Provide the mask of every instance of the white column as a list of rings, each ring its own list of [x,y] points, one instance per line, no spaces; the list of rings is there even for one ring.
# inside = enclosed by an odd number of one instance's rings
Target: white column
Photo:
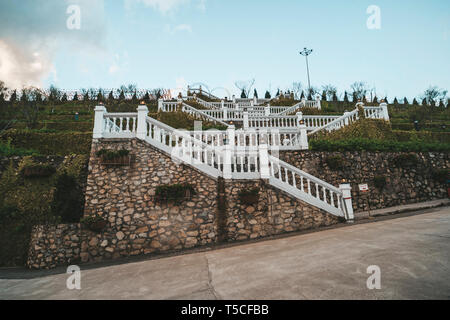
[[[146,138],[147,130],[147,124],[146,119],[148,115],[148,109],[146,105],[140,105],[137,109],[138,116],[137,117],[137,126],[136,137],[139,139],[143,140]]]
[[[380,105],[380,106],[382,109],[382,113],[384,120],[388,121],[390,120],[388,111],[388,107],[387,103],[383,102]]]
[[[301,103],[302,101],[303,107],[306,107],[306,98],[302,98]]]
[[[255,95],[253,98],[253,105],[257,105],[258,103],[257,102],[257,98]]]
[[[352,204],[351,185],[349,184],[341,184],[339,187],[343,194],[343,200],[345,207],[344,209],[343,207],[345,219],[349,222],[353,222],[354,218],[354,216]]]
[[[107,112],[106,108],[102,105],[99,105],[95,107],[95,116],[94,120],[93,137],[94,139],[98,139],[103,137],[104,123],[104,116]]]
[[[178,98],[177,101],[177,110],[175,111],[181,111],[182,103],[183,105],[183,100]]]
[[[349,121],[348,114],[350,114],[350,112],[345,111],[344,114],[344,116],[347,116],[344,118],[344,122],[345,126],[349,125]]]
[[[164,99],[160,98],[158,100],[158,112],[161,111],[162,111],[163,107],[163,100]]]
[[[232,172],[231,168],[232,160],[232,156],[234,151],[235,145],[235,126],[233,125],[227,129],[227,133],[228,143],[225,148],[224,164],[223,171],[223,178],[226,179],[232,179]]]
[[[297,119],[297,127],[300,127],[302,124],[303,120],[303,116],[302,112],[298,112],[296,113]]]
[[[321,109],[321,101],[319,96],[317,96],[316,101],[317,107],[320,111]]]
[[[265,116],[270,116],[271,112],[271,108],[269,103],[265,108]]]
[[[299,141],[301,150],[308,150],[309,148],[308,138],[307,133],[307,128],[305,124],[301,124],[298,129],[299,131],[300,138]]]
[[[224,109],[224,104],[225,104],[223,99],[222,101],[221,99],[221,108]]]
[[[222,108],[223,116],[223,121],[228,121],[228,114],[227,110],[228,112],[227,108]]]
[[[236,104],[236,98],[234,94],[232,97],[232,100],[233,104]]]
[[[243,114],[243,124],[244,130],[247,130],[249,127],[249,116],[247,111],[246,110]]]
[[[269,161],[268,152],[268,145],[266,144],[261,144],[259,147],[259,155],[260,167],[260,171],[261,179],[269,179],[270,177]]]

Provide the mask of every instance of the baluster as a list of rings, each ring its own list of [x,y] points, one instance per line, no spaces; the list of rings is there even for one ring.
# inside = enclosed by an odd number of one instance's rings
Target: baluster
[[[329,203],[327,201],[326,191],[326,188],[323,186],[322,185],[323,193],[323,200],[325,203]]]

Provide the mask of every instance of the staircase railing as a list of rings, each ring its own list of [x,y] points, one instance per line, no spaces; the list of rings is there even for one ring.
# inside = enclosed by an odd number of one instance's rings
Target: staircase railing
[[[288,193],[297,198],[337,216],[344,217],[346,216],[346,211],[345,204],[343,201],[343,194],[341,190],[279,159],[269,155],[270,178],[268,183]]]

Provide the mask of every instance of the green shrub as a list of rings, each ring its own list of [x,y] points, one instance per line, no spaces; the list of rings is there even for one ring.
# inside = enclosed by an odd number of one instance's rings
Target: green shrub
[[[446,183],[449,179],[450,181],[450,171],[447,169],[440,169],[438,170],[434,170],[432,173],[432,178],[436,181],[442,184]]]
[[[384,176],[375,176],[373,180],[374,186],[381,191],[382,190],[383,190],[386,185],[386,177]]]
[[[94,232],[100,232],[104,229],[107,224],[107,220],[103,219],[101,216],[95,215],[97,216],[90,216],[80,219],[80,223],[89,229]]]
[[[399,168],[404,167],[412,167],[417,165],[418,163],[418,159],[416,155],[414,154],[402,154],[393,158],[392,162],[395,166]]]
[[[155,197],[157,201],[163,201],[172,200],[176,202],[180,202],[184,199],[190,198],[191,195],[195,195],[195,191],[193,185],[189,184],[174,184],[172,185],[162,185],[157,187],[155,193]]]
[[[334,171],[342,169],[344,166],[344,160],[341,156],[337,155],[338,156],[331,156],[326,158],[325,161],[329,168]]]
[[[33,178],[48,177],[52,175],[56,172],[56,168],[54,166],[47,164],[28,164],[21,167],[20,174],[25,178]]]
[[[128,156],[130,152],[129,150],[123,149],[117,151],[113,150],[106,149],[102,149],[96,152],[97,157],[99,157],[103,160],[112,160],[123,157]]]
[[[241,204],[248,205],[252,205],[256,204],[259,200],[259,193],[260,189],[256,187],[251,189],[247,189],[241,190],[238,194],[239,199],[241,203]]]
[[[3,156],[19,156],[34,155],[38,155],[38,152],[34,150],[30,149],[21,148],[15,147],[11,145],[12,138],[9,138],[7,142],[5,143],[0,142],[0,155]]]
[[[63,173],[58,178],[56,183],[53,201],[51,206],[53,214],[56,216],[60,216],[63,223],[72,223],[79,222],[81,217],[82,217],[84,204],[84,195],[79,185],[74,177],[67,174],[68,173]]]
[[[22,130],[10,129],[0,134],[0,141],[8,141],[10,138],[12,146],[27,149],[36,150],[39,154],[46,155],[59,155],[63,156],[71,154],[89,154],[92,141],[92,133],[67,132],[47,133],[35,132],[27,130]]]

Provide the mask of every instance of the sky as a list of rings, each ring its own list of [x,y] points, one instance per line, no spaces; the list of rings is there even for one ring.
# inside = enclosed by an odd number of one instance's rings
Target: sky
[[[354,81],[363,81],[375,90],[378,96],[418,98],[431,85],[450,90],[450,0],[370,0],[320,0],[310,1],[296,0],[30,0],[0,0],[0,79],[10,88],[29,86],[47,87],[52,84],[62,89],[99,88],[116,88],[123,84],[135,84],[140,88],[178,88],[201,84],[220,97],[239,93],[234,82],[255,79],[255,86],[261,97],[267,89],[273,94],[277,89],[288,90],[294,82],[300,82],[307,89],[306,59],[298,53],[305,47],[314,49],[309,58],[311,85],[318,88],[327,84],[335,85],[340,92],[348,90]]]

